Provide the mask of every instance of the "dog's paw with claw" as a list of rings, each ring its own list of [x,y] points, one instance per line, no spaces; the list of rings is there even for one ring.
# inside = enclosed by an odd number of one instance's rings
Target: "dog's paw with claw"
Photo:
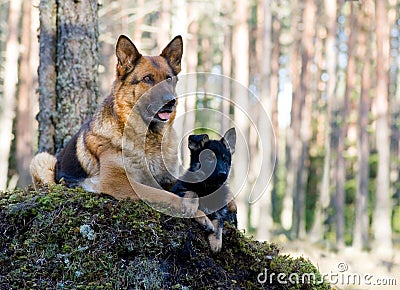
[[[196,221],[203,226],[204,230],[208,233],[213,233],[215,232],[215,228],[212,222],[211,221],[202,211],[198,210],[196,214]]]
[[[181,212],[184,217],[191,217],[195,216],[199,206],[199,200],[197,194],[193,192],[189,191],[188,192],[187,191],[182,199],[182,203]]]
[[[208,236],[209,244],[210,244],[210,248],[213,253],[217,253],[221,251],[222,247],[222,236],[217,233],[213,233]]]

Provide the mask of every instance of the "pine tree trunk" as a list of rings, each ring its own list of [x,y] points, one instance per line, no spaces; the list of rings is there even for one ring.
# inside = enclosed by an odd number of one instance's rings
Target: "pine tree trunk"
[[[271,195],[271,202],[277,204],[276,202],[278,199],[278,184],[280,181],[278,172],[282,165],[281,162],[285,158],[280,158],[280,153],[285,154],[284,150],[279,150],[284,147],[284,142],[281,142],[280,129],[278,117],[278,102],[279,80],[279,61],[281,49],[279,40],[280,36],[281,23],[279,18],[277,16],[273,16],[272,33],[272,43],[273,45],[271,57],[271,99],[271,117],[272,125],[274,129],[275,153],[276,158],[274,171],[272,183],[273,185]],[[272,216],[274,217],[278,211],[276,206],[275,208],[273,203],[272,206]]]
[[[389,110],[388,95],[389,47],[389,25],[387,19],[387,0],[375,0],[376,9],[375,27],[377,51],[376,66],[376,75],[377,81],[375,105],[376,109],[376,144],[378,156],[378,167],[375,196],[376,200],[373,218],[373,229],[376,251],[383,254],[391,254],[392,250],[392,240],[391,217],[392,210],[391,203],[391,196],[389,177],[390,155],[390,145]]]
[[[19,68],[19,87],[18,94],[17,115],[16,134],[17,132],[16,145],[16,149],[17,169],[19,177],[18,186],[24,187],[31,183],[31,177],[29,171],[29,166],[32,155],[32,128],[33,124],[32,107],[31,102],[33,95],[32,89],[33,85],[33,75],[26,72],[30,71],[31,33],[31,9],[32,5],[30,1],[25,1],[23,5],[23,13],[21,42],[23,49],[21,56]]]
[[[6,41],[4,71],[4,92],[1,100],[0,121],[0,191],[6,190],[7,187],[9,159],[12,137],[13,120],[15,116],[15,102],[18,77],[18,63],[19,51],[18,32],[22,1],[18,0],[10,1],[8,20],[8,36]]]
[[[39,123],[38,128],[39,133],[38,148],[39,152],[45,151],[52,154],[55,153],[55,121],[54,116],[56,112],[56,77],[57,79],[56,66],[57,36],[56,19],[57,11],[56,0],[41,0],[39,5],[40,17],[40,62],[38,71],[39,93],[39,112],[37,118]]]
[[[359,32],[358,46],[359,50],[357,54],[363,57],[359,60],[362,66],[361,85],[361,92],[358,107],[358,131],[357,138],[358,158],[357,187],[355,203],[355,215],[353,235],[353,247],[358,250],[368,249],[369,243],[369,219],[368,212],[369,190],[368,186],[369,178],[369,158],[370,154],[369,137],[368,129],[369,125],[370,99],[371,81],[371,60],[365,57],[371,55],[370,43],[371,39],[370,35],[371,23],[371,11],[373,4],[371,0],[365,2],[364,10],[359,13],[360,17],[359,23],[362,25],[362,31]]]
[[[40,111],[38,116],[39,126],[39,151],[57,152],[62,149],[74,134],[78,132],[80,127],[93,113],[97,106],[98,94],[97,68],[98,64],[98,32],[97,13],[98,5],[96,0],[90,0],[74,1],[70,0],[61,2],[42,0],[40,4],[40,18],[41,22],[40,39],[39,93],[39,99]]]
[[[307,184],[309,157],[308,149],[310,140],[312,135],[311,118],[312,99],[311,90],[312,77],[311,68],[314,49],[313,39],[315,35],[315,24],[316,6],[313,0],[308,0],[304,6],[302,17],[302,21],[304,28],[301,37],[301,63],[300,80],[293,86],[294,94],[293,96],[292,119],[293,136],[290,138],[295,138],[294,144],[293,153],[290,159],[294,166],[292,173],[293,183],[292,187],[293,205],[292,227],[291,232],[292,237],[301,238],[305,238],[306,234],[305,211],[305,193]]]
[[[80,127],[93,113],[97,106],[98,94],[98,32],[97,11],[98,7],[97,0],[87,0],[77,1],[70,0],[58,2],[57,19],[57,60],[56,109],[55,142],[56,152],[63,148],[72,136],[77,133]]]
[[[198,95],[193,93],[197,91],[197,76],[189,75],[185,77],[186,93],[189,93],[179,100],[180,104],[178,107],[183,110],[184,117],[180,119],[184,121],[182,125],[184,134],[188,133],[195,128],[195,121],[196,117],[195,113],[197,96]],[[187,58],[186,65],[187,73],[191,74],[196,73],[198,65],[198,51],[199,47],[198,42],[198,36],[199,24],[196,19],[188,26],[188,32],[191,37],[185,42],[186,60]],[[189,164],[189,155],[187,149],[187,138],[183,138],[182,143],[182,150],[183,162],[184,160],[186,169]],[[192,4],[188,4],[189,6],[188,10],[190,10]]]
[[[136,47],[140,49],[142,49],[142,34],[143,28],[142,26],[144,22],[144,18],[145,14],[144,9],[145,1],[143,0],[137,0],[136,2],[137,16],[134,25],[133,41]]]
[[[157,41],[157,46],[158,48],[165,47],[168,43],[170,40],[171,34],[170,36],[171,26],[171,16],[170,18],[171,13],[170,8],[171,10],[171,4],[170,0],[161,0],[161,4],[160,15],[158,22]]]
[[[349,29],[350,33],[348,43],[348,61],[346,71],[346,86],[343,100],[339,103],[339,107],[337,116],[338,120],[337,128],[338,134],[337,157],[336,164],[337,171],[336,178],[335,214],[336,218],[336,245],[339,249],[345,246],[344,238],[345,226],[345,218],[344,214],[345,204],[345,192],[346,172],[345,149],[345,144],[348,126],[348,122],[350,103],[350,95],[354,89],[356,80],[355,77],[357,74],[355,64],[355,49],[358,25],[356,19],[355,5],[351,7],[350,21],[350,25]]]
[[[224,29],[224,41],[222,59],[222,73],[224,77],[223,80],[222,89],[224,100],[221,104],[221,112],[224,117],[221,123],[221,131],[226,132],[231,126],[229,119],[230,113],[230,99],[232,95],[231,90],[232,81],[228,78],[232,76],[232,46],[231,48],[232,40],[232,30],[229,26]]]
[[[286,162],[287,174],[285,195],[283,201],[283,207],[281,215],[281,221],[284,229],[288,230],[295,226],[293,223],[294,219],[294,211],[293,207],[294,197],[294,193],[296,186],[296,174],[299,166],[298,162],[300,154],[299,146],[300,142],[299,134],[300,128],[300,118],[301,98],[299,94],[300,89],[300,72],[299,67],[300,37],[297,29],[300,19],[301,11],[299,1],[293,1],[293,6],[291,18],[291,33],[293,37],[293,41],[291,45],[290,58],[290,74],[292,86],[292,104],[290,120],[290,126],[287,131],[286,138]],[[297,228],[293,231],[297,232]]]
[[[324,158],[322,179],[321,186],[321,192],[317,202],[314,223],[311,233],[311,241],[323,241],[325,232],[324,225],[326,217],[326,210],[329,206],[330,201],[331,171],[331,138],[332,101],[334,97],[336,82],[336,47],[335,49],[336,35],[337,1],[325,0],[324,2],[324,6],[327,19],[327,34],[325,46],[326,70],[328,77],[326,88],[326,113],[324,125],[325,129],[324,142],[324,150],[325,154]]]
[[[247,0],[237,0],[235,9],[236,21],[234,27],[232,44],[234,61],[233,71],[235,80],[243,86],[247,88],[249,84],[249,31],[248,26],[249,4]],[[235,159],[236,164],[235,167],[239,170],[234,172],[233,188],[237,189],[241,188],[240,181],[244,174],[248,175],[248,161],[246,157],[248,156],[248,146],[243,140],[249,140],[249,133],[250,129],[247,117],[242,112],[249,112],[249,104],[248,100],[249,96],[243,94],[243,88],[237,90],[233,89],[235,106],[234,116],[237,127],[237,131],[243,138],[237,138],[236,152],[235,155],[242,157]],[[249,188],[248,184],[244,184],[241,192],[236,200],[239,212],[242,213],[238,217],[238,224],[240,228],[248,228],[249,224],[248,217],[249,211],[248,194]]]
[[[270,120],[272,103],[271,90],[271,72],[272,32],[271,0],[260,0],[257,4],[257,18],[258,23],[257,46],[256,52],[258,61],[258,65],[260,77],[260,90],[259,99],[262,106],[256,106],[259,113],[257,128],[260,133],[261,148],[256,148],[258,155],[262,161],[261,170],[264,179],[268,179],[269,183],[266,188],[265,183],[258,180],[254,188],[255,195],[261,195],[260,199],[252,205],[253,210],[257,208],[258,216],[255,226],[257,229],[257,240],[270,240],[272,224],[272,211],[271,192],[272,186],[271,182],[272,178],[272,172],[275,160],[275,150],[276,144],[274,139],[273,128]]]

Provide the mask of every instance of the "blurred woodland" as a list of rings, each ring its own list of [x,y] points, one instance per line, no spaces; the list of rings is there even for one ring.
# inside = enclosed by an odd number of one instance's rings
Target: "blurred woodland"
[[[79,13],[97,13],[99,19],[92,19],[96,45],[94,62],[86,73],[95,76],[94,82],[61,83],[45,75],[48,66],[39,66],[39,54],[49,47],[39,46],[38,36],[45,37],[44,22],[47,9],[62,9],[49,0],[38,1],[2,0],[0,7],[0,191],[31,184],[28,168],[31,158],[39,149],[55,153],[64,142],[56,138],[58,128],[40,130],[37,119],[52,122],[59,119],[70,119],[69,134],[74,134],[81,123],[104,97],[110,93],[115,67],[115,44],[120,33],[129,36],[140,50],[148,54],[158,54],[174,35],[182,34],[184,41],[183,73],[210,72],[231,77],[252,91],[269,113],[273,129],[269,134],[272,150],[260,151],[254,130],[248,122],[235,118],[235,110],[215,102],[211,96],[186,100],[178,105],[187,111],[202,107],[214,108],[232,116],[248,140],[251,155],[260,156],[270,170],[275,165],[272,181],[260,200],[250,206],[244,193],[238,196],[240,226],[259,239],[269,239],[282,234],[288,238],[322,242],[331,248],[340,249],[349,246],[360,249],[389,253],[400,244],[400,85],[400,0],[323,1],[309,0],[242,0],[230,1],[138,0],[101,1],[87,0],[63,2],[80,3]],[[71,103],[85,108],[79,121],[56,109],[38,117],[39,101],[56,107],[66,87],[78,98]],[[266,120],[259,117],[260,103],[251,98],[240,98],[228,87],[228,92],[256,121],[261,131]],[[55,81],[56,93],[48,97],[43,91],[46,81]],[[193,120],[185,120],[185,125],[193,129],[199,122],[205,127],[216,120]],[[250,168],[243,191],[249,190],[255,181],[255,171]],[[236,152],[233,162],[241,168],[247,168],[246,160],[240,156],[247,153]],[[68,57],[74,53],[54,44],[54,52]],[[75,69],[58,61],[53,69],[57,72]],[[221,122],[221,133],[230,126]],[[62,35],[62,29],[58,26],[58,36]]]

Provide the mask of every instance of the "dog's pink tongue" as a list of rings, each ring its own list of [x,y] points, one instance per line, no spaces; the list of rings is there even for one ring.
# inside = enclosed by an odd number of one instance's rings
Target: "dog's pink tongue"
[[[159,118],[163,120],[168,120],[170,118],[171,114],[172,113],[166,112],[159,112],[158,115]]]

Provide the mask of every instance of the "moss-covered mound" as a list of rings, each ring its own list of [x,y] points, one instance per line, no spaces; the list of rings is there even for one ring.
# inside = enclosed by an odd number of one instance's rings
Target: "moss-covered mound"
[[[211,253],[207,244],[206,234],[194,220],[175,218],[159,213],[141,202],[117,201],[108,196],[92,194],[79,190],[71,190],[58,186],[50,189],[44,188],[40,191],[27,190],[8,193],[0,193],[0,289],[259,289],[330,289],[329,285],[320,282],[321,276],[313,265],[304,258],[293,259],[289,256],[279,255],[277,245],[253,241],[241,232],[227,225],[224,234],[224,245],[221,253],[215,254]],[[303,272],[308,279],[302,279]]]

